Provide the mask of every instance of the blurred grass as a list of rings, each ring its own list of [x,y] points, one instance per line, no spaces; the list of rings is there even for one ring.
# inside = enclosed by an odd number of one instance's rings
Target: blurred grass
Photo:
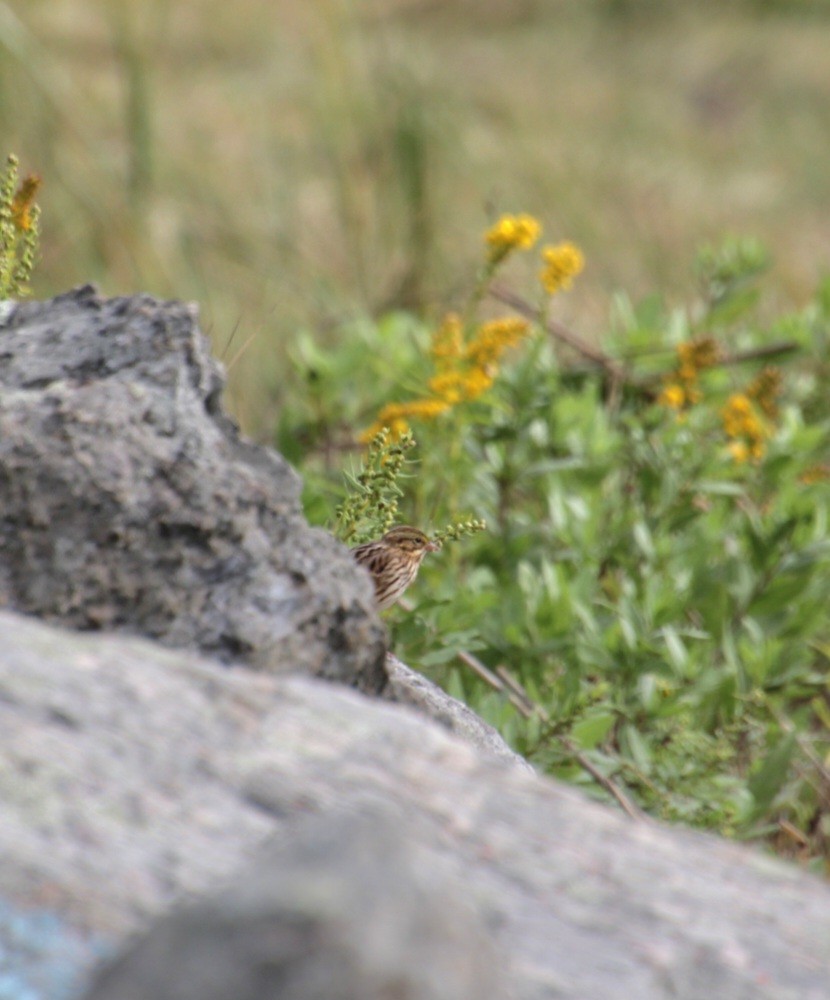
[[[111,295],[140,290],[199,302],[217,353],[233,360],[229,405],[251,433],[270,436],[286,391],[279,377],[286,348],[301,328],[332,329],[345,317],[400,306],[436,312],[470,276],[479,232],[496,211],[526,210],[542,218],[551,238],[568,237],[584,248],[590,267],[559,315],[587,334],[601,339],[615,289],[636,295],[659,288],[671,299],[689,291],[688,263],[697,245],[727,230],[762,238],[777,259],[771,282],[797,305],[811,293],[830,256],[830,20],[827,5],[762,2],[661,4],[583,0],[532,2],[389,0],[239,0],[234,5],[211,0],[0,0],[0,120],[5,148],[43,176],[43,260],[34,278],[35,293],[45,296],[92,279]]]

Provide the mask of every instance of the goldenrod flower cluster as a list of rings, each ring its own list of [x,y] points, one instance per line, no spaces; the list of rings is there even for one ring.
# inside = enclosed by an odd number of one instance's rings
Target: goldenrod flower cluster
[[[544,265],[540,273],[540,280],[546,292],[552,295],[559,291],[570,287],[574,278],[584,269],[584,255],[575,245],[569,242],[564,242],[557,245],[549,245],[543,248],[541,254]]]
[[[775,420],[778,414],[778,399],[781,389],[781,373],[777,368],[769,367],[762,370],[743,392],[731,395],[721,413],[725,432],[730,439],[728,448],[735,461],[741,463],[751,459],[758,462],[766,451],[766,441],[772,433],[771,421]]]
[[[698,390],[694,390],[690,393],[686,387],[676,382],[670,382],[663,389],[658,398],[658,402],[662,405],[675,410],[680,411],[686,409],[700,398]]]
[[[679,360],[678,373],[680,378],[686,381],[696,380],[699,372],[712,367],[716,364],[721,355],[718,346],[713,337],[703,337],[695,340],[683,342],[676,347]]]
[[[747,388],[746,394],[755,401],[765,415],[772,421],[778,418],[778,400],[781,390],[781,373],[779,369],[770,366],[763,369]]]
[[[432,420],[450,408],[450,404],[440,399],[421,399],[400,403],[390,403],[382,407],[374,424],[361,434],[361,440],[369,441],[382,429],[387,428],[390,432],[393,439],[397,440],[410,431],[409,419]]]
[[[501,261],[515,249],[530,249],[535,245],[541,233],[541,227],[537,219],[527,214],[513,215],[508,214],[501,217],[485,234],[484,238],[488,248],[488,262],[491,266]]]
[[[433,420],[464,402],[475,400],[493,385],[503,353],[529,336],[530,324],[524,319],[504,317],[482,323],[466,322],[456,313],[449,313],[432,336],[429,356],[435,371],[427,380],[428,395],[406,402],[388,404],[381,409],[374,424],[361,435],[363,440],[370,440],[379,429],[386,426],[395,438],[409,430],[409,419]],[[531,249],[541,236],[541,224],[528,214],[502,216],[484,235],[487,253],[483,271],[467,312],[468,317],[474,314],[498,265],[514,251]],[[568,287],[585,264],[581,251],[570,242],[543,248],[542,257],[545,265],[540,275],[543,285],[549,294]]]
[[[538,220],[527,214],[514,215],[503,215],[485,234],[484,239],[488,247],[487,274],[491,274],[499,263],[515,250],[531,250],[541,236],[542,228]],[[541,255],[543,266],[539,275],[543,287],[548,294],[552,295],[559,291],[570,287],[574,278],[584,269],[584,256],[580,249],[570,242],[564,242],[554,245],[547,245],[542,248]]]
[[[475,371],[489,372],[506,350],[519,344],[528,335],[529,327],[528,321],[518,318],[506,317],[486,322],[479,327],[475,335],[463,350],[463,359]]]
[[[409,419],[433,420],[461,403],[475,400],[491,387],[498,372],[498,362],[505,351],[521,342],[528,334],[531,325],[523,319],[508,317],[488,321],[478,326],[467,340],[462,321],[458,314],[450,313],[432,336],[430,354],[435,373],[427,380],[429,395],[401,403],[389,403],[381,409],[375,422],[361,437],[369,441],[381,427],[387,427],[395,439],[409,430]]]
[[[701,371],[711,367],[717,362],[719,355],[717,344],[710,336],[680,343],[677,347],[678,364],[670,375],[658,399],[660,404],[682,412],[700,401],[699,376]]]
[[[41,182],[37,175],[29,175],[17,187],[18,163],[16,156],[10,155],[7,160],[6,172],[0,176],[0,299],[24,294],[37,257],[39,231],[39,210],[34,199]]]
[[[744,391],[731,394],[721,412],[724,431],[729,440],[728,449],[735,462],[759,461],[766,451],[766,441],[772,433],[771,423],[778,415],[777,399],[782,388],[780,370],[770,367],[763,370]],[[667,379],[658,399],[659,403],[681,413],[701,401],[702,395],[699,386],[700,373],[718,363],[720,353],[717,343],[710,336],[680,343],[677,348],[678,363]]]
[[[763,457],[765,450],[765,441],[769,437],[770,431],[753,401],[746,393],[734,393],[729,398],[721,413],[725,434],[731,439],[728,448],[735,461],[741,463],[751,458],[756,461]]]
[[[35,224],[35,213],[36,207],[34,201],[36,194],[42,183],[40,176],[36,174],[30,174],[22,181],[15,194],[11,206],[11,216],[14,225],[20,233],[30,232]]]

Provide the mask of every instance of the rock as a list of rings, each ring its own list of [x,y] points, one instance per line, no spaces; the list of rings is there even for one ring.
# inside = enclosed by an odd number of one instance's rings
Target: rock
[[[477,750],[411,710],[304,676],[279,676],[226,667],[130,637],[73,634],[5,612],[0,615],[0,724],[4,750],[0,780],[0,900],[29,918],[44,913],[77,939],[95,941],[97,950],[125,945],[175,905],[212,891],[214,897],[145,940],[123,968],[141,975],[168,927],[187,948],[213,943],[222,920],[238,935],[233,954],[259,955],[260,933],[221,900],[251,899],[252,871],[260,870],[266,926],[276,913],[269,867],[258,853],[273,837],[282,837],[276,869],[284,872],[291,856],[310,866],[303,842],[325,843],[326,824],[334,830],[345,810],[397,828],[403,856],[376,849],[377,884],[385,878],[400,906],[400,928],[441,904],[436,883],[474,912],[459,941],[485,927],[501,961],[508,996],[521,999],[564,998],[722,1000],[824,1000],[830,976],[830,886],[774,859],[716,838],[631,820],[568,789]],[[332,850],[345,860],[337,897],[383,913],[389,901],[376,884],[360,896],[366,859],[347,837]],[[416,907],[394,892],[398,863],[428,886]],[[378,950],[376,923],[367,926],[361,947]],[[103,990],[119,980],[100,978],[93,1000],[116,1000]],[[319,822],[309,835],[303,816]],[[320,879],[336,878],[325,865]]]
[[[170,646],[194,649],[226,662],[240,662],[272,672],[303,671],[376,692],[385,686],[383,630],[374,610],[369,581],[328,534],[308,527],[300,511],[298,477],[280,456],[247,443],[220,409],[222,373],[210,356],[192,307],[143,297],[104,299],[87,286],[47,302],[17,305],[0,330],[0,441],[0,604],[73,628],[126,631],[155,638]]]
[[[381,810],[361,815],[345,811],[302,816],[225,888],[159,922],[142,942],[99,975],[86,1000],[265,1000],[383,1000],[401,996],[412,1000],[482,1000],[503,997],[500,969],[484,923],[448,885],[443,866],[403,831],[398,818]]]
[[[483,751],[531,770],[531,765],[520,755],[511,750],[499,733],[464,704],[451,696],[425,677],[403,663],[390,652],[386,660],[389,682],[383,693],[383,697],[391,701],[410,706]]]

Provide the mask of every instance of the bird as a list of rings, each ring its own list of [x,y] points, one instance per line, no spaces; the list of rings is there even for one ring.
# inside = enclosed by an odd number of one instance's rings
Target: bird
[[[419,529],[411,526],[399,525],[390,529],[379,539],[359,545],[351,550],[354,559],[369,571],[373,579],[376,603],[379,610],[384,610],[394,605],[415,578],[425,554],[440,550],[440,544],[429,539],[427,535]]]

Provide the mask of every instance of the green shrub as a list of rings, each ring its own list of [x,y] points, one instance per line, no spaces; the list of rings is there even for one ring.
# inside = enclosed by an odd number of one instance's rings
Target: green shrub
[[[419,603],[412,614],[394,610],[389,619],[397,655],[429,674],[499,727],[510,742],[546,771],[606,796],[616,789],[656,816],[741,837],[764,838],[782,853],[825,863],[830,855],[830,627],[826,610],[830,602],[830,402],[826,391],[830,332],[830,281],[803,310],[763,324],[758,317],[767,255],[754,243],[734,240],[701,253],[697,266],[700,294],[688,308],[668,310],[656,295],[637,305],[618,297],[606,345],[573,354],[574,335],[541,319],[511,341],[490,367],[491,385],[436,412],[427,412],[441,346],[482,330],[478,315],[494,288],[492,253],[461,319],[445,320],[436,331],[412,315],[400,313],[344,327],[338,352],[323,354],[308,335],[298,340],[293,361],[303,390],[285,413],[278,443],[303,461],[310,517],[330,523],[340,470],[321,459],[358,438],[378,413],[389,426],[399,419],[416,427],[418,465],[400,505],[406,520],[423,526],[468,510],[487,520],[489,531],[426,562],[411,593]],[[455,658],[459,651],[473,652],[485,667],[513,680],[522,697],[494,690]]]

